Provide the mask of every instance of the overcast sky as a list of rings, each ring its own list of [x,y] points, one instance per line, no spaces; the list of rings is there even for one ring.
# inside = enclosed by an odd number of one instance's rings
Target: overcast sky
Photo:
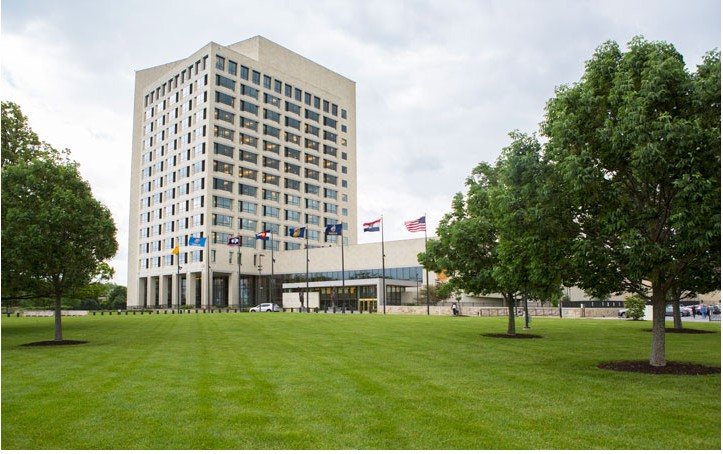
[[[119,254],[112,262],[118,283],[126,284],[129,195],[134,80],[135,71],[185,58],[211,41],[225,46],[259,34],[356,82],[359,224],[385,216],[385,241],[413,238],[423,234],[406,232],[403,223],[426,213],[430,237],[476,163],[495,161],[512,130],[537,133],[546,104],[558,86],[579,81],[586,61],[601,43],[612,39],[624,47],[635,35],[673,43],[693,71],[705,52],[721,46],[721,8],[719,0],[439,0],[202,0],[1,0],[2,100],[17,102],[41,139],[58,148],[69,148],[98,199],[112,210],[118,229]],[[359,242],[380,241],[379,234],[360,234]]]

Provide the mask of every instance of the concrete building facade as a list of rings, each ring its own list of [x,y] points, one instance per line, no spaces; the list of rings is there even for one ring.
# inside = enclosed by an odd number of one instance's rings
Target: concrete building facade
[[[174,307],[249,306],[263,301],[272,267],[263,263],[276,253],[279,266],[283,266],[282,254],[305,249],[356,244],[357,216],[356,83],[260,36],[227,46],[211,42],[186,58],[136,72],[133,125],[129,239],[128,305],[132,307]],[[325,235],[325,226],[342,224],[342,235]],[[256,239],[259,232],[267,232],[267,240]],[[305,228],[303,238],[297,237],[300,227]]]

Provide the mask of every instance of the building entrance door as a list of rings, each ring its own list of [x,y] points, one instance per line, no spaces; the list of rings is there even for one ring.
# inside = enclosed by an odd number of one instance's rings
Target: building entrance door
[[[366,312],[375,312],[377,308],[377,298],[360,298],[358,301],[359,306],[359,310],[361,313]]]

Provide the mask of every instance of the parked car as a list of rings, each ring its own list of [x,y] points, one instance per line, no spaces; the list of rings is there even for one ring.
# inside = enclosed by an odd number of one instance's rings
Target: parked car
[[[683,317],[691,316],[692,314],[692,310],[688,307],[680,305],[680,315]],[[668,316],[673,316],[673,305],[667,305],[666,307],[666,311],[665,315]]]
[[[251,308],[249,312],[278,312],[280,311],[280,307],[276,304],[268,303],[263,303],[259,305]]]

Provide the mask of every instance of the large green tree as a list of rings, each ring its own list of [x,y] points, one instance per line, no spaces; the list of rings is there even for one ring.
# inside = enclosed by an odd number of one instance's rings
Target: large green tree
[[[452,211],[444,216],[437,229],[437,238],[429,241],[425,252],[419,255],[420,263],[438,272],[443,271],[449,276],[452,287],[474,294],[501,293],[508,310],[508,335],[516,334],[514,312],[515,296],[527,291],[539,300],[556,296],[562,283],[565,251],[564,245],[570,229],[565,230],[566,217],[560,216],[559,185],[546,182],[554,175],[540,157],[541,146],[535,137],[513,132],[511,145],[505,148],[494,166],[480,162],[466,182],[467,194],[458,193],[453,199]]]
[[[2,299],[32,296],[47,296],[55,299],[55,341],[62,341],[61,300],[63,296],[88,285],[99,269],[102,262],[113,257],[117,251],[116,228],[109,209],[93,197],[89,184],[81,177],[77,164],[56,159],[62,154],[53,151],[40,155],[20,150],[25,144],[32,148],[38,141],[22,139],[12,142],[18,144],[15,155],[21,158],[6,161],[3,156],[2,179]],[[17,128],[14,130],[27,132],[30,128]]]
[[[48,159],[59,161],[67,158],[68,150],[58,151],[46,143],[40,141],[39,137],[29,126],[27,117],[22,112],[20,106],[12,102],[5,101],[1,102],[2,113],[2,120],[1,124],[2,136],[1,148],[2,156],[2,167],[39,159]]]
[[[548,139],[546,158],[555,166],[565,187],[577,232],[571,248],[578,286],[594,293],[629,291],[648,298],[653,307],[653,330],[649,363],[654,366],[665,366],[665,315],[666,295],[676,283],[694,286],[709,279],[698,279],[688,272],[712,274],[719,289],[720,230],[720,52],[710,52],[694,74],[687,71],[682,57],[672,45],[636,37],[629,43],[627,52],[622,52],[616,43],[608,42],[599,47],[586,65],[582,79],[573,85],[560,87],[548,104],[542,130]]]

